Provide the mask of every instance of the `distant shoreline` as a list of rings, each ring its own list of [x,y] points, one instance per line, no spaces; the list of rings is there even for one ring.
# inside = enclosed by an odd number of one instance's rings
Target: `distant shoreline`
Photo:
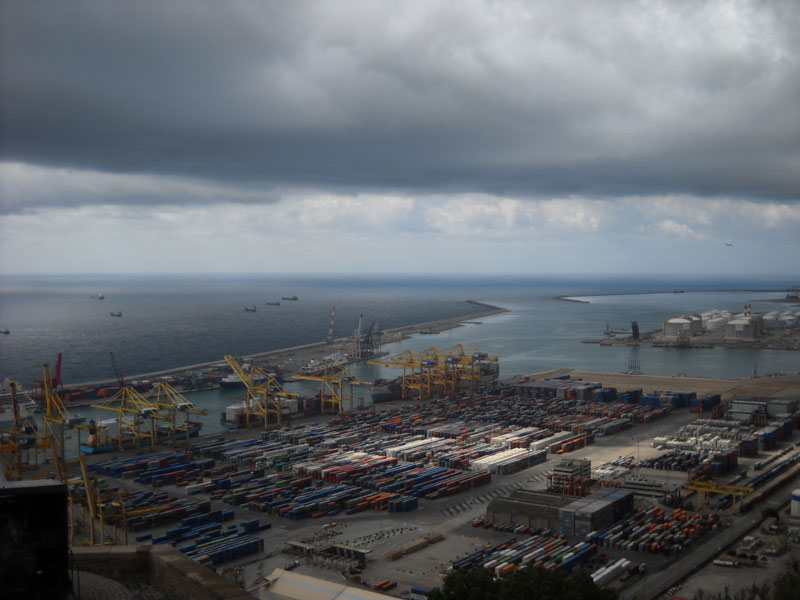
[[[553,296],[553,299],[564,301],[580,303],[591,303],[588,301],[579,298],[584,298],[618,296],[645,295],[666,294],[701,293],[740,293],[744,292],[753,293],[780,293],[790,291],[786,289],[724,289],[702,290],[676,290],[641,291],[619,292],[606,292],[578,295],[571,295]],[[798,301],[786,299],[771,299],[769,300],[753,300],[759,302],[780,302],[795,303]]]

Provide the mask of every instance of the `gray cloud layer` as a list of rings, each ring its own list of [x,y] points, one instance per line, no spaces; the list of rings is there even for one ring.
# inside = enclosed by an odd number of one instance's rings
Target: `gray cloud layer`
[[[103,0],[65,3],[22,1],[1,4],[2,87],[0,155],[4,161],[122,173],[195,177],[247,186],[324,186],[343,190],[390,189],[423,192],[485,192],[536,196],[561,194],[616,195],[679,193],[785,199],[800,198],[800,64],[800,4],[791,1],[762,3],[420,2],[109,2]]]

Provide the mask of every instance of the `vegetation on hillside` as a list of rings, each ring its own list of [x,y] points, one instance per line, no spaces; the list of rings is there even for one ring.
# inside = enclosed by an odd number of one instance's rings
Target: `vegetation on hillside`
[[[711,593],[701,589],[694,595],[694,600],[796,600],[800,595],[800,561],[793,557],[789,562],[783,572],[771,583],[755,583],[744,589],[732,592],[728,589],[715,593]]]
[[[445,580],[443,586],[437,589],[429,596],[429,600],[551,600],[555,598],[562,600],[616,600],[617,596],[616,592],[598,587],[586,573],[569,574],[563,571],[549,571],[542,568],[528,568],[516,570],[496,580],[487,569],[478,568],[467,570],[457,570],[450,573]]]

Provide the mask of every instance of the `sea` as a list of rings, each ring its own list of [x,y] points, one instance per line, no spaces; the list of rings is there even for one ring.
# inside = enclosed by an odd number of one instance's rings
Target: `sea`
[[[227,354],[240,356],[325,340],[335,306],[335,338],[353,336],[361,317],[362,329],[384,329],[476,313],[472,300],[506,308],[509,312],[479,319],[436,335],[420,334],[382,348],[391,355],[409,349],[446,348],[460,343],[500,357],[501,378],[559,368],[620,372],[635,366],[643,373],[728,378],[800,372],[800,352],[741,348],[682,349],[584,344],[581,340],[602,337],[606,328],[629,328],[635,320],[642,331],[658,329],[665,317],[720,308],[740,312],[748,303],[756,313],[796,306],[760,301],[785,298],[787,288],[798,284],[797,276],[665,276],[631,275],[553,276],[303,275],[186,275],[7,275],[0,277],[0,331],[9,330],[0,337],[0,377],[14,379],[27,388],[40,377],[43,362],[54,366],[58,353],[62,353],[62,379],[66,384],[112,379],[118,371],[127,376],[220,360]],[[216,391],[191,393],[193,402],[210,408],[206,432],[219,429],[219,413],[238,393]],[[365,382],[398,374],[393,368],[363,364],[352,366],[353,373]],[[301,393],[313,393],[308,384],[294,384]]]

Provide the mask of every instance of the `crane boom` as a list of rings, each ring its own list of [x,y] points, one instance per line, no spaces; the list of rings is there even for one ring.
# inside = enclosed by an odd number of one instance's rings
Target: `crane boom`
[[[17,427],[19,426],[20,417],[19,408],[16,391],[17,383],[14,381],[10,381],[9,385],[12,401],[13,410],[14,416],[14,426]]]
[[[249,390],[253,385],[252,379],[250,376],[243,368],[239,363],[236,358],[230,355],[225,355],[225,360],[232,369],[237,376],[239,376],[242,381]]]
[[[120,388],[121,389],[125,387],[124,380],[124,376],[120,370],[114,356],[113,350],[110,354],[111,363],[113,371],[119,382]]]

